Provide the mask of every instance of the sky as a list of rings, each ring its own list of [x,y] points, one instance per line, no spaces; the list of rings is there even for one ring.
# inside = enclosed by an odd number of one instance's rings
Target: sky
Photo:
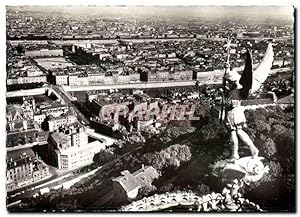
[[[54,11],[62,13],[74,14],[83,15],[96,15],[98,14],[116,16],[128,16],[132,15],[139,16],[151,16],[186,17],[184,16],[197,17],[218,18],[224,17],[233,18],[231,17],[237,18],[270,19],[293,20],[293,16],[294,8],[291,6],[221,6],[153,6],[58,6],[60,7],[52,6],[40,6],[38,7],[24,6],[20,9],[18,5],[14,9],[25,10],[31,10]],[[10,5],[8,9],[12,8]]]

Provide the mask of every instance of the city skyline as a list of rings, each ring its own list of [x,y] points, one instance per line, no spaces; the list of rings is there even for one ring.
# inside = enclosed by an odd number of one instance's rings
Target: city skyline
[[[219,17],[232,18],[236,16],[243,18],[247,18],[266,19],[268,18],[284,20],[285,19],[291,21],[294,17],[294,10],[293,6],[137,6],[104,6],[95,5],[93,6],[58,6],[60,7],[52,6],[5,6],[9,9],[18,9],[25,10],[30,9],[38,12],[39,10],[44,11],[50,11],[62,13],[66,13],[76,15],[87,15],[91,16],[99,14],[102,15],[109,15],[114,16],[118,15],[123,16],[170,16],[177,17],[175,16],[184,17],[205,17],[214,18]],[[269,11],[266,14],[266,8]]]

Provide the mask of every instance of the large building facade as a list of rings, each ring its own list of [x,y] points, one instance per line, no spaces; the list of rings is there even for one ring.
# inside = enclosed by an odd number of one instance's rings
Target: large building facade
[[[55,161],[55,165],[58,169],[67,170],[72,170],[93,163],[93,159],[95,155],[106,147],[98,141],[88,142],[88,136],[85,130],[85,128],[81,127],[76,128],[72,126],[68,128],[65,128],[63,132],[55,132],[51,134],[50,139],[50,143],[49,148],[50,154],[54,157]]]
[[[50,177],[49,167],[36,157],[32,149],[27,148],[25,149],[17,150],[8,152],[7,155],[6,187],[7,191],[11,191],[16,189],[30,184],[36,182],[43,180]]]

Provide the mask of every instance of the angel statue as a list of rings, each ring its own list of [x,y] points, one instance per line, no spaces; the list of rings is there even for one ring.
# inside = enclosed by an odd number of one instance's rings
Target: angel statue
[[[261,62],[256,69],[253,70],[252,61],[252,56],[249,50],[246,51],[245,67],[242,75],[229,66],[229,61],[227,61],[225,73],[223,83],[223,97],[222,108],[224,107],[224,115],[223,113],[223,108],[221,112],[221,117],[225,122],[225,124],[230,132],[233,146],[232,147],[232,151],[231,160],[234,161],[240,159],[238,151],[239,139],[243,142],[249,147],[251,152],[252,158],[258,157],[259,151],[252,141],[247,133],[243,129],[247,127],[246,120],[244,112],[244,108],[241,104],[241,101],[247,99],[249,95],[253,94],[260,88],[263,83],[267,78],[271,68],[273,62],[274,56],[273,47],[271,43],[269,43],[267,49],[263,58]],[[230,70],[227,72],[228,68]]]

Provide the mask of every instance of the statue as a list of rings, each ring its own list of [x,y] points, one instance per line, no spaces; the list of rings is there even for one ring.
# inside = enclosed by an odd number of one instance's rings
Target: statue
[[[263,157],[259,157],[259,151],[249,136],[243,129],[247,126],[244,112],[246,108],[241,105],[242,100],[248,99],[250,94],[254,94],[261,86],[268,76],[272,65],[274,54],[272,44],[269,44],[265,54],[261,62],[255,70],[252,69],[252,58],[249,49],[246,53],[245,67],[243,72],[241,75],[229,66],[229,52],[228,50],[227,63],[225,68],[225,72],[223,80],[222,97],[222,104],[220,117],[220,121],[224,121],[225,124],[230,134],[232,146],[232,152],[229,160],[223,160],[217,161],[212,167],[216,176],[222,175],[223,181],[231,183],[236,179],[244,183],[248,184],[259,181],[263,176],[263,174],[268,172],[269,168],[262,163]],[[238,150],[239,148],[239,141],[245,143],[249,148],[251,152],[251,156],[245,156],[240,158]]]
[[[243,129],[247,127],[246,122],[244,111],[244,107],[241,106],[240,93],[239,91],[243,88],[239,82],[241,76],[235,71],[230,70],[225,77],[226,81],[225,92],[226,101],[225,102],[225,123],[227,128],[230,132],[231,136],[231,141],[233,144],[231,160],[237,160],[240,158],[238,152],[238,145],[240,140],[246,144],[250,148],[251,154],[253,158],[258,157],[259,150],[256,147],[248,135]]]
[[[226,68],[225,69],[225,74],[223,80],[223,89],[222,106],[220,118],[225,121],[225,124],[230,132],[232,145],[233,143],[232,150],[231,161],[237,161],[240,157],[238,151],[239,139],[248,146],[251,152],[252,158],[258,158],[259,151],[252,141],[247,133],[243,129],[248,126],[246,124],[246,119],[244,113],[245,108],[241,106],[241,102],[243,99],[247,99],[249,95],[256,92],[260,88],[262,84],[266,79],[268,75],[272,65],[273,59],[274,54],[272,44],[270,43],[267,49],[263,59],[259,65],[255,70],[252,70],[252,58],[251,54],[249,50],[247,50],[246,57],[246,62],[244,71],[242,75],[232,69],[229,64],[229,52],[228,52]],[[223,114],[223,110],[225,110],[225,114]],[[226,71],[230,68],[229,72]]]

